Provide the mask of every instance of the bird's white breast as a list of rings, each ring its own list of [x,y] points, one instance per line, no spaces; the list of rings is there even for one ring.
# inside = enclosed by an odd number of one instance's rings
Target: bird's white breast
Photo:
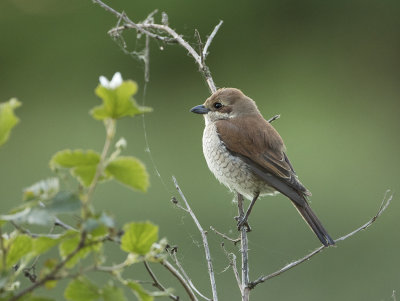
[[[246,163],[242,161],[239,157],[234,156],[228,151],[218,135],[215,123],[206,121],[206,126],[203,135],[203,152],[209,168],[218,180],[231,190],[239,193],[248,199],[252,199],[257,191],[263,194],[269,194],[275,191],[274,189],[270,187],[263,181],[250,171]]]

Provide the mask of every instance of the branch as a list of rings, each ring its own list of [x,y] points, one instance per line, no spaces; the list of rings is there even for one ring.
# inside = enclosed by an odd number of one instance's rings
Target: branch
[[[11,298],[7,301],[15,301],[19,299],[37,288],[43,285],[48,281],[53,280],[53,279],[56,275],[72,258],[74,256],[83,248],[86,247],[85,242],[84,244],[86,237],[86,232],[82,232],[81,239],[78,245],[74,251],[73,251],[67,256],[48,274],[40,280],[36,282]]]
[[[186,281],[190,286],[199,296],[208,301],[212,301],[199,292],[199,290],[195,287],[193,283],[181,265],[176,255],[176,251],[172,251],[170,254],[174,260],[175,263],[183,275],[185,277]]]
[[[242,301],[248,301],[250,293],[249,282],[249,276],[248,253],[248,244],[247,231],[247,227],[243,226],[240,230],[241,236],[241,248],[240,250],[242,258],[242,276],[241,287],[240,289],[242,293]],[[243,207],[243,196],[239,193],[237,194],[238,204],[238,211],[239,215],[238,220],[242,220],[245,214]]]
[[[324,250],[324,249],[328,247],[322,246],[316,249],[302,258],[297,260],[270,274],[265,276],[262,276],[257,279],[249,284],[250,289],[253,289],[257,285],[281,274],[289,270],[310,259],[310,258]],[[342,241],[356,234],[361,231],[366,229],[373,224],[382,213],[386,210],[390,203],[393,197],[392,193],[388,198],[387,195],[390,190],[387,190],[383,199],[380,207],[376,215],[372,217],[369,221],[360,227],[350,233],[336,239],[335,243]]]
[[[223,238],[234,243],[235,246],[239,241],[240,243],[241,238],[240,237],[236,239],[233,239],[228,236],[227,235],[216,230],[214,227],[210,226],[210,229]]]
[[[188,51],[197,64],[208,85],[211,92],[214,93],[217,89],[208,67],[205,63],[205,59],[207,55],[207,51],[210,46],[212,41],[221,25],[222,25],[222,21],[220,21],[208,38],[205,46],[202,52],[198,52],[172,28],[165,24],[156,24],[148,17],[143,23],[136,23],[129,19],[126,15],[115,10],[100,0],[91,0],[95,3],[101,6],[102,8],[116,16],[119,20],[124,22],[123,26],[118,26],[110,30],[109,34],[113,36],[119,36],[121,32],[127,29],[134,29],[138,32],[154,39],[168,43],[171,42],[177,43]],[[159,34],[160,31],[166,34],[166,35]]]
[[[148,261],[144,261],[144,263],[145,267],[153,281],[153,286],[157,288],[161,291],[163,292],[167,292],[166,288],[160,283],[147,262]],[[179,299],[179,297],[172,294],[168,294],[170,298],[170,299],[178,301]]]
[[[219,29],[223,23],[222,19],[215,27],[214,29],[208,38],[204,47],[202,54],[203,59],[205,60],[208,54],[208,49],[210,46],[212,41],[217,33]]]
[[[178,279],[178,280],[184,288],[189,296],[190,300],[193,301],[198,301],[198,300],[193,291],[184,278],[167,260],[164,260],[160,262],[174,277]]]
[[[218,301],[217,291],[216,286],[214,272],[211,257],[206,233],[203,229],[197,218],[191,208],[179,186],[175,177],[173,177],[174,184],[186,206],[186,211],[189,213],[196,225],[201,234],[202,237],[205,254],[208,266],[208,270],[211,286],[213,297],[213,301]]]
[[[225,248],[224,243],[222,243],[221,246],[229,261],[231,266],[234,273],[235,278],[237,282],[237,284],[241,293],[242,294],[243,294],[243,290],[242,290],[240,277],[238,272],[237,267],[236,255],[233,253],[229,253]]]
[[[266,120],[270,123],[271,123],[276,120],[280,118],[280,115],[276,115],[272,117],[268,120]]]

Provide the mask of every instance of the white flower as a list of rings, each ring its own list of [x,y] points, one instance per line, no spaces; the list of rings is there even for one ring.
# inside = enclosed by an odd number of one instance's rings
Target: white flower
[[[125,137],[124,139],[123,137],[119,139],[115,146],[117,147],[115,148],[122,150],[122,149],[126,149],[127,147],[127,140],[126,142]]]
[[[119,87],[122,84],[123,80],[120,72],[116,72],[113,76],[111,81],[110,81],[104,76],[100,76],[99,78],[100,84],[104,87],[108,89],[115,89]]]

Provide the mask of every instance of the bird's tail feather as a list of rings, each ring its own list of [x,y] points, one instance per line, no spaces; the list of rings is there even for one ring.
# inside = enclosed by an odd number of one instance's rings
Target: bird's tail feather
[[[297,203],[293,201],[292,202],[298,211],[319,239],[324,246],[335,245],[334,241],[327,232],[307,202],[304,202],[303,206],[302,206]]]

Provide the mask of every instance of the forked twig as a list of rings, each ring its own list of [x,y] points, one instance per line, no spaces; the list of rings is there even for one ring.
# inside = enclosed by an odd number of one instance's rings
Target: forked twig
[[[205,254],[208,267],[208,272],[210,280],[213,297],[213,301],[218,301],[217,291],[216,286],[214,271],[209,248],[208,243],[206,231],[203,229],[196,216],[192,210],[183,193],[179,186],[175,177],[172,177],[176,188],[185,204],[186,210],[190,215],[195,223],[202,237]]]
[[[208,38],[205,47],[199,53],[173,29],[167,25],[167,21],[162,24],[155,24],[149,17],[143,23],[136,23],[129,19],[128,16],[115,10],[100,0],[91,0],[95,3],[99,5],[106,10],[110,12],[118,18],[120,24],[121,19],[124,23],[110,30],[109,33],[114,36],[119,36],[121,32],[127,29],[134,29],[140,33],[157,40],[167,43],[173,42],[177,43],[187,50],[196,62],[209,87],[210,91],[213,93],[217,90],[209,69],[205,63],[208,48],[210,47],[211,43],[222,23],[222,21],[220,21]],[[160,34],[165,33],[166,35]]]

